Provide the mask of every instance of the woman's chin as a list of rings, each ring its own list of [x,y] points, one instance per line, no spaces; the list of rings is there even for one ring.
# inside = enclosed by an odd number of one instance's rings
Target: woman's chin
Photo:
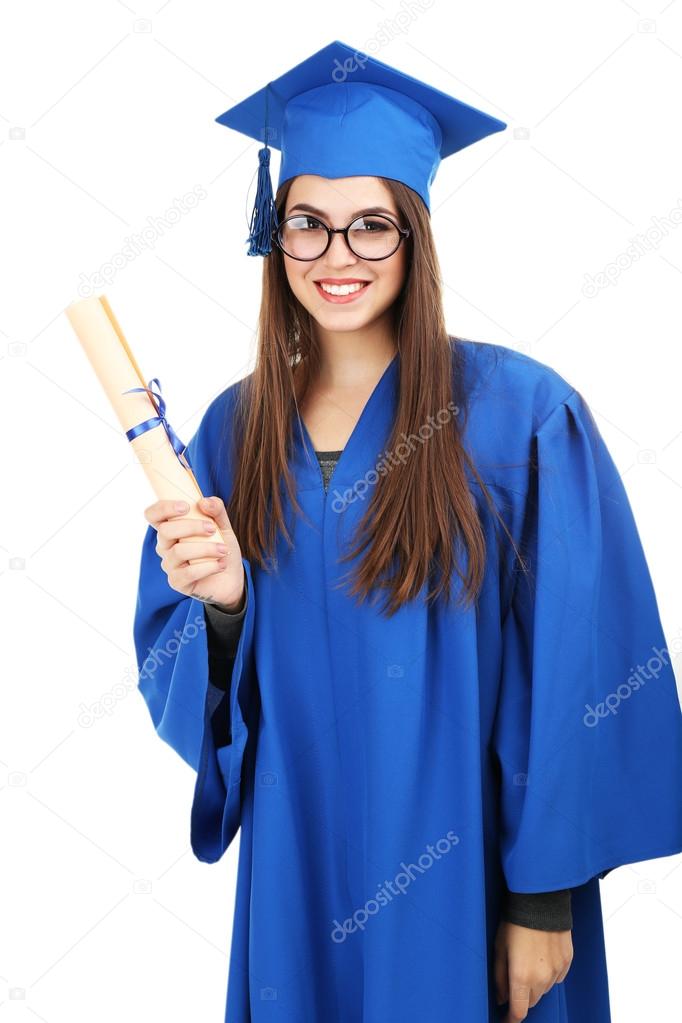
[[[349,330],[357,330],[370,324],[376,319],[376,311],[373,303],[353,308],[351,304],[328,304],[317,297],[311,302],[306,301],[305,305],[311,316],[319,326],[325,329],[338,331]]]

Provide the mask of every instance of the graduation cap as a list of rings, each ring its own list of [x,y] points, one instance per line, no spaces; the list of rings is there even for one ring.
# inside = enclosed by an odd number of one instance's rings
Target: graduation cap
[[[219,123],[265,143],[259,151],[258,183],[250,227],[248,255],[266,255],[271,251],[272,233],[277,224],[269,166],[270,146],[282,151],[278,185],[297,175],[311,174],[332,178],[360,175],[385,177],[403,182],[417,192],[430,210],[429,189],[441,160],[481,139],[507,127],[506,123],[341,42],[335,40],[215,119]]]

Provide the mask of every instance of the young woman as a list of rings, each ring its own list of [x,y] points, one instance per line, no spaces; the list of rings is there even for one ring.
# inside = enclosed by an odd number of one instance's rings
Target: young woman
[[[141,689],[158,732],[197,772],[191,823],[192,849],[205,862],[217,861],[242,827],[226,1020],[298,1023],[451,1023],[452,1019],[607,1023],[610,1017],[598,880],[618,865],[679,852],[682,846],[679,794],[682,718],[650,576],[623,486],[582,395],[551,368],[502,346],[450,337],[444,327],[438,262],[425,198],[393,155],[394,174],[371,174],[371,147],[353,90],[341,85],[344,129],[359,110],[354,130],[370,155],[354,158],[358,173],[331,175],[308,154],[310,172],[280,173],[273,248],[265,254],[256,368],[213,399],[186,451],[202,491],[207,534],[218,526],[226,543],[201,542],[187,508],[159,500],[147,508],[135,626]],[[312,138],[315,114],[306,91],[306,126]],[[329,117],[329,85],[320,113]]]

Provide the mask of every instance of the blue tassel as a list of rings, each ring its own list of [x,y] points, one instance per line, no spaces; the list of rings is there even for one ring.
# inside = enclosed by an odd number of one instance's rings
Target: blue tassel
[[[250,221],[249,247],[247,255],[268,255],[272,249],[271,236],[277,222],[272,185],[269,169],[270,159],[270,151],[267,145],[259,151],[259,162],[257,188],[255,202]]]

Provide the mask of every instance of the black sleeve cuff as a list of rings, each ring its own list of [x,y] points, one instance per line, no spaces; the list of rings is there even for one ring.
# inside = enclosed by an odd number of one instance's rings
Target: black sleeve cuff
[[[571,907],[571,888],[557,891],[542,893],[518,893],[507,891],[502,906],[502,918],[509,922],[536,929],[551,931],[571,930],[573,926]]]
[[[247,593],[243,609],[234,615],[221,610],[213,604],[204,603],[204,617],[206,626],[209,667],[209,679],[211,684],[221,689],[227,689],[246,613],[248,598]]]
[[[214,603],[204,602],[205,615],[219,635],[227,634],[231,634],[231,626],[242,622],[245,616],[248,602],[248,583],[245,577],[244,584],[244,605],[240,611],[235,613],[228,612],[219,605]]]

